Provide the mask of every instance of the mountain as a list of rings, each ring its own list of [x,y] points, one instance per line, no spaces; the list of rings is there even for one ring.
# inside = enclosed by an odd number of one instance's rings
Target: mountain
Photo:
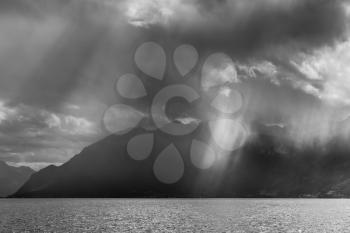
[[[204,129],[197,130],[192,134],[180,137],[167,135],[160,132],[155,133],[155,146],[150,157],[142,161],[135,161],[126,153],[126,146],[129,139],[138,134],[146,132],[140,128],[122,136],[112,135],[87,147],[69,161],[61,166],[50,166],[34,174],[12,197],[350,197],[350,148],[347,144],[337,140],[330,142],[326,149],[322,146],[317,144],[301,149],[293,146],[282,136],[284,128],[260,126],[259,132],[246,143],[244,147],[221,159],[212,168],[205,170],[197,169],[191,164],[188,152],[190,148],[192,139],[195,136],[201,140],[207,139],[201,135],[209,135]],[[181,153],[185,164],[184,176],[176,184],[165,184],[158,181],[153,172],[153,163],[159,153],[172,142]],[[276,134],[281,136],[276,138]]]
[[[31,174],[33,174],[35,171],[30,168],[22,166],[23,167],[15,167],[7,165],[4,161],[0,161],[0,197],[5,197],[15,192],[27,181]]]
[[[126,146],[130,138],[141,133],[147,133],[142,129],[137,129],[123,136],[111,135],[87,147],[69,161],[59,167],[54,166],[50,166],[41,170],[33,175],[17,192],[13,197],[122,197],[165,196],[194,196],[211,193],[213,192],[213,186],[194,185],[197,180],[200,184],[203,180],[214,183],[213,176],[214,169],[210,169],[202,172],[192,166],[189,158],[185,152],[190,150],[192,134],[182,137],[170,136],[160,132],[155,133],[155,145],[151,154],[146,160],[140,161],[133,160],[127,153]],[[171,185],[161,183],[155,177],[153,171],[153,163],[159,153],[165,149],[172,141],[183,156],[185,167],[185,173],[182,179],[175,184]]]

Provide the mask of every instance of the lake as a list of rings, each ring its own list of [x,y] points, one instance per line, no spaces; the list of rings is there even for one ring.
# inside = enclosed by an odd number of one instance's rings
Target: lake
[[[349,232],[350,226],[350,200],[342,199],[0,199],[0,232],[141,232],[299,232]]]

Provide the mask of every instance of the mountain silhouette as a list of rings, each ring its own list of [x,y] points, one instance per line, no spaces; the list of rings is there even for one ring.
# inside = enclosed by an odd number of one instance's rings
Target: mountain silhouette
[[[35,171],[28,167],[15,167],[7,165],[4,161],[0,161],[0,197],[5,197],[15,192],[27,181],[31,174],[33,174]]]
[[[126,150],[126,146],[128,142],[132,137],[147,132],[142,129],[137,129],[123,136],[111,135],[87,147],[69,161],[59,167],[52,165],[39,171],[32,176],[30,180],[21,187],[14,197],[145,197],[143,196],[151,197],[156,196],[165,197],[169,196],[176,197],[213,195],[213,186],[200,185],[201,181],[207,184],[214,182],[214,173],[215,167],[207,170],[199,170],[192,165],[187,154],[190,148],[193,135],[180,136],[173,136],[160,132],[155,133],[155,144],[151,155],[146,159],[142,161],[136,161],[129,156]],[[153,165],[155,160],[161,151],[171,144],[172,142],[182,155],[185,165],[183,178],[176,183],[171,185],[158,181],[153,172]]]
[[[131,137],[147,131],[141,129],[137,129],[125,135],[111,135],[87,147],[69,161],[59,167],[50,166],[35,173],[12,197],[350,197],[350,191],[350,158],[350,150],[348,144],[335,140],[327,144],[327,150],[322,146],[316,144],[302,149],[295,148],[283,137],[285,128],[280,127],[259,125],[256,129],[260,132],[254,136],[239,150],[235,151],[216,162],[211,168],[204,170],[199,169],[192,165],[189,154],[192,139],[196,137],[204,141],[208,139],[206,128],[199,129],[186,136],[170,136],[159,131],[155,132],[155,145],[151,155],[147,159],[140,161],[133,160],[126,151],[126,146]],[[158,154],[172,142],[182,155],[185,165],[183,177],[177,182],[173,184],[165,184],[157,180],[153,172],[153,164]]]

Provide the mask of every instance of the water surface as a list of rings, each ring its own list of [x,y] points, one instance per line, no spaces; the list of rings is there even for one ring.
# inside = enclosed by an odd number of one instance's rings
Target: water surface
[[[141,232],[299,232],[349,232],[350,226],[350,200],[342,199],[0,199],[0,232]]]

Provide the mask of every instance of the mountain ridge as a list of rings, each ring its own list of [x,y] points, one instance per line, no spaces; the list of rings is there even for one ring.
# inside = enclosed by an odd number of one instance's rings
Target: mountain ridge
[[[158,131],[155,134],[155,146],[150,157],[143,161],[135,161],[127,154],[126,147],[128,141],[136,135],[148,132],[142,129],[137,129],[123,136],[111,135],[85,148],[70,160],[59,167],[53,166],[48,167],[32,175],[30,179],[11,197],[350,197],[350,189],[347,185],[350,181],[350,147],[335,140],[329,143],[327,152],[318,145],[298,149],[287,143],[283,137],[275,138],[270,130],[278,130],[279,135],[283,135],[283,129],[260,126],[259,132],[241,148],[233,152],[207,170],[200,170],[191,165],[188,152],[194,137],[204,141],[209,139],[199,135],[209,135],[201,130],[197,130],[191,134],[180,137],[170,136]],[[184,177],[174,184],[164,184],[158,181],[153,172],[153,162],[161,151],[172,142],[177,147],[182,155],[185,165]]]

